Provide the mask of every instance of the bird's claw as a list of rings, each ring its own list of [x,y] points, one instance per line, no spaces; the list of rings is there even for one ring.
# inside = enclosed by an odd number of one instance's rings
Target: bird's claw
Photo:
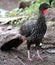
[[[37,58],[43,61],[43,57],[42,56],[38,56]]]

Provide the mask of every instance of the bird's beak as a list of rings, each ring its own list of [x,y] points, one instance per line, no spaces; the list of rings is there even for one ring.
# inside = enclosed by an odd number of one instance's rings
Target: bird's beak
[[[51,5],[47,4],[46,8],[52,8]]]

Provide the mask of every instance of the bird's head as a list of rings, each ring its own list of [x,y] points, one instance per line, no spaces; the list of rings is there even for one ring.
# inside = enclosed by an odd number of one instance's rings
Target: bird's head
[[[52,8],[51,7],[50,5],[46,3],[42,3],[39,8],[39,11],[43,11],[42,12],[44,15],[46,13],[48,8]]]

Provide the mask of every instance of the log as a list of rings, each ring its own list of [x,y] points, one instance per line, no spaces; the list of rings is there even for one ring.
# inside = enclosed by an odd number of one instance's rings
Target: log
[[[24,18],[29,17],[27,16],[18,16],[14,17],[8,17],[0,18],[0,25],[5,24],[6,24],[11,21]]]

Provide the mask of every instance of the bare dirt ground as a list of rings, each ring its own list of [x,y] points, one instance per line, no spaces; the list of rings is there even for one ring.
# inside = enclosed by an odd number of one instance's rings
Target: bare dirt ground
[[[42,50],[42,52],[40,49],[40,51],[43,57],[44,57],[44,61],[38,60],[36,54],[34,57],[32,62],[28,61],[27,58],[27,51],[26,47],[21,48],[19,49],[20,48],[16,49],[14,49],[8,52],[2,52],[0,49],[0,65],[55,65],[55,54],[50,54],[46,52],[44,51],[46,50]],[[31,49],[31,54],[32,56],[35,52],[35,50]],[[21,44],[21,46],[22,46],[22,45]]]

